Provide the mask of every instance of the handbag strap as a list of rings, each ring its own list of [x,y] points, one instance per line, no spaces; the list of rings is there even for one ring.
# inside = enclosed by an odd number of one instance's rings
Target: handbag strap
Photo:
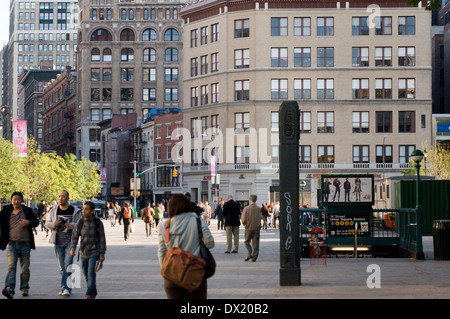
[[[202,232],[200,217],[196,217],[197,221],[197,225],[199,238],[200,245],[204,245],[203,238],[203,230]]]

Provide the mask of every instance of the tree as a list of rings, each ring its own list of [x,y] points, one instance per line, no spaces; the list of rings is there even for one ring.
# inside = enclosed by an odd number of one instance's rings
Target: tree
[[[432,0],[427,2],[426,10],[438,10],[441,8],[441,4],[442,4],[441,0]],[[420,2],[424,2],[420,0],[408,0],[408,4],[413,6],[417,6],[419,3]]]
[[[20,160],[20,158],[14,156],[14,153],[18,153],[18,149],[14,147],[12,143],[0,137],[0,202],[9,201],[11,194],[15,191],[25,192],[25,185],[26,177],[24,173],[23,161]]]
[[[434,176],[438,179],[450,179],[450,150],[443,148],[438,147],[436,148],[430,147],[426,142],[422,144],[422,148],[426,154],[426,157],[422,160],[420,172],[421,175],[427,175]],[[415,175],[416,173],[415,163],[411,159],[410,164],[412,166],[408,171],[404,171],[404,175]]]

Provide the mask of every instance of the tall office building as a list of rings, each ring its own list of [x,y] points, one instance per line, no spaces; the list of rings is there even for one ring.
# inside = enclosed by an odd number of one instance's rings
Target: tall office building
[[[10,18],[9,39],[7,47],[6,72],[7,78],[4,82],[3,93],[3,105],[7,107],[4,113],[4,137],[10,138],[11,129],[9,126],[12,120],[23,119],[19,113],[18,100],[19,77],[24,70],[38,69],[42,60],[46,64],[50,63],[54,69],[64,70],[67,65],[74,66],[77,40],[78,14],[78,0],[73,0],[10,0]],[[39,119],[42,111],[42,102],[40,102],[37,112]],[[43,90],[42,86],[36,85],[38,90]]]
[[[291,165],[300,165],[300,178],[307,181],[306,203],[317,205],[321,174],[373,173],[376,180],[400,174],[409,167],[409,154],[424,142],[431,143],[432,94],[431,89],[431,13],[420,7],[410,7],[406,1],[367,1],[295,1],[291,0],[241,1],[210,0],[189,2],[180,11],[184,21],[183,92],[183,126],[192,132],[191,143],[184,136],[183,186],[200,200],[212,200],[216,192],[210,179],[210,155],[215,154],[218,160],[215,171],[220,177],[218,196],[225,197],[230,194],[238,201],[246,202],[251,194],[257,194],[259,203],[277,200],[279,180],[278,171],[279,160],[278,111],[283,100],[295,100],[299,103],[301,136],[298,162]],[[387,190],[377,187],[378,199]]]
[[[112,114],[121,114],[136,113],[138,123],[143,123],[152,108],[179,108],[181,90],[179,86],[181,75],[179,65],[182,53],[182,21],[179,15],[181,1],[152,1],[144,0],[134,1],[112,0],[82,0],[80,4],[80,17],[78,63],[78,85],[77,142],[77,156],[95,159],[94,153],[100,155],[101,146],[99,138],[92,138],[91,132],[99,129],[98,122],[112,118]]]

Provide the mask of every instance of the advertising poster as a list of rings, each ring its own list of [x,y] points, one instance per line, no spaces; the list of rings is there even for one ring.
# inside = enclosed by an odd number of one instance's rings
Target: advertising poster
[[[322,175],[322,183],[323,205],[365,205],[371,205],[374,201],[373,192],[374,194],[374,179],[373,175],[352,175]]]
[[[27,121],[23,120],[19,121],[13,121],[13,145],[17,147],[19,151],[18,155],[16,152],[15,156],[22,157],[26,157],[27,155]]]

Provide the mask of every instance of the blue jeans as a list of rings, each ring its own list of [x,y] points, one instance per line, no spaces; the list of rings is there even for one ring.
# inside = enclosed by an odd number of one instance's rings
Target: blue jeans
[[[17,243],[10,241],[7,246],[6,253],[7,251],[8,268],[6,277],[5,282],[5,287],[11,288],[13,294],[14,294],[16,283],[16,274],[17,262],[20,258],[21,269],[20,280],[20,289],[29,289],[30,269],[29,271],[30,261],[30,254],[31,248],[29,242]]]
[[[82,270],[87,282],[87,287],[86,296],[90,296],[94,298],[97,294],[96,283],[96,273],[95,271],[96,261],[99,260],[99,255],[95,255],[90,257],[84,258],[86,257],[80,257]]]
[[[70,255],[70,244],[69,244],[65,246],[61,246],[55,245],[55,251],[57,259],[61,274],[61,288],[64,289],[71,291],[72,286],[67,284],[67,280],[70,276],[72,272],[68,272],[69,267],[73,262],[73,256]]]

